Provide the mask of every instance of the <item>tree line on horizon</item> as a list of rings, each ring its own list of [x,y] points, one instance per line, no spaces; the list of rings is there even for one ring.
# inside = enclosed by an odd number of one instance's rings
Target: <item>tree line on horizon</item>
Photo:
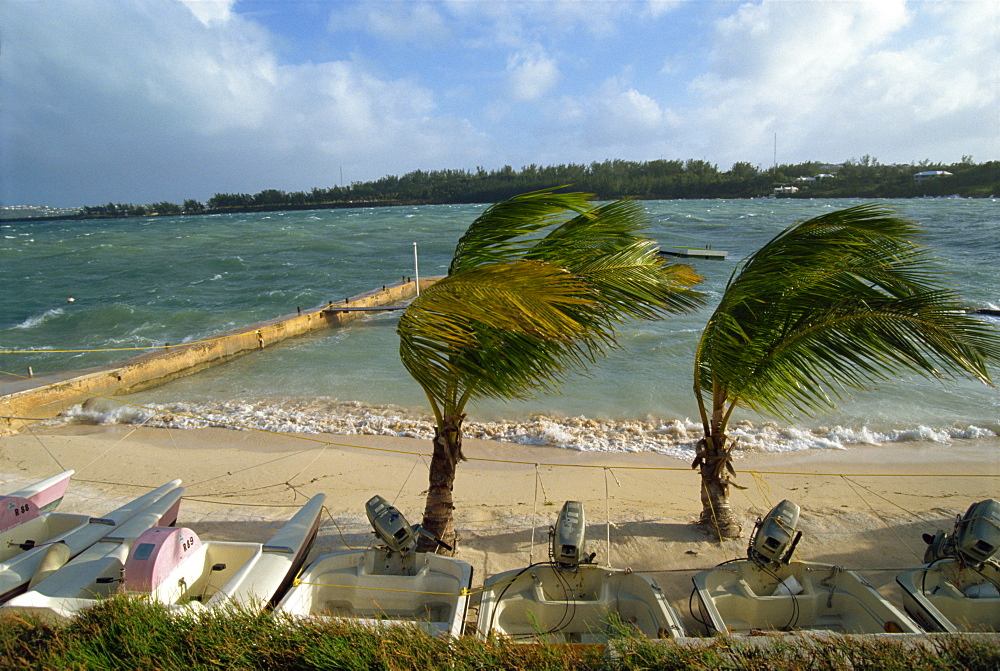
[[[264,190],[256,194],[216,193],[205,203],[189,198],[181,204],[163,202],[141,205],[115,203],[82,207],[79,218],[156,216],[408,204],[492,203],[523,193],[566,185],[570,189],[594,194],[600,200],[631,198],[644,200],[748,198],[772,195],[777,186],[796,186],[799,191],[781,193],[781,197],[831,198],[848,197],[875,198],[898,198],[932,196],[988,197],[1000,192],[1000,160],[977,164],[967,155],[960,162],[948,165],[925,160],[915,164],[884,164],[868,155],[836,165],[813,162],[778,165],[766,171],[747,162],[736,162],[727,172],[704,160],[657,160],[641,162],[620,160],[543,167],[533,164],[517,170],[508,165],[496,170],[477,169],[416,170],[400,176],[386,176],[373,181],[302,191]],[[917,172],[940,169],[952,175],[918,184],[913,177]]]

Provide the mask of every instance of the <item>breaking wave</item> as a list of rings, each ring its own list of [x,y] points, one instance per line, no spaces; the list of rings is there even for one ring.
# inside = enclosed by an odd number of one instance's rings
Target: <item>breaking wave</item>
[[[124,424],[179,429],[214,427],[296,434],[382,435],[432,440],[433,428],[427,414],[392,405],[373,405],[322,398],[176,403],[143,406],[125,405],[105,409],[96,404],[75,406],[53,421],[104,425]],[[701,432],[700,423],[688,419],[602,420],[583,417],[556,417],[538,414],[524,419],[465,423],[466,437],[594,452],[650,452],[691,459]],[[1000,427],[937,427],[919,426],[910,429],[885,431],[837,426],[808,429],[769,422],[740,421],[730,426],[730,435],[738,439],[738,452],[785,452],[814,449],[846,449],[852,446],[919,441],[947,442],[955,440],[988,438],[1000,435]]]

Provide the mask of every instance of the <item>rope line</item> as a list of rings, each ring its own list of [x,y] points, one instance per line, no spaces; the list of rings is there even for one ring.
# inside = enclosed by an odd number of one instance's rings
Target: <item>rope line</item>
[[[538,494],[540,475],[538,471],[538,465],[535,463],[534,476],[535,474],[534,489],[534,495],[532,513],[532,521],[531,536],[529,548],[529,565],[534,563],[533,560],[533,554],[535,543],[535,529],[537,525],[537,508]]]
[[[906,542],[891,525],[886,520],[879,511],[872,506],[865,497],[860,494],[852,481],[846,476],[841,476],[844,482],[846,482],[856,496],[864,502],[872,512],[886,527],[895,537],[898,542],[909,551],[920,557],[921,553],[915,552],[911,545]]]

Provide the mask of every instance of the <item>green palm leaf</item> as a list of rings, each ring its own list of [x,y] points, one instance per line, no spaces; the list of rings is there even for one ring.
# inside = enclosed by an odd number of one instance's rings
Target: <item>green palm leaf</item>
[[[672,312],[688,311],[702,304],[702,295],[689,288],[702,279],[688,266],[665,265],[654,243],[642,236],[646,219],[641,206],[623,201],[594,206],[585,194],[543,191],[524,194],[492,206],[476,219],[460,240],[448,275],[423,292],[402,315],[398,329],[402,363],[444,415],[458,412],[471,397],[524,398],[537,390],[556,388],[570,372],[582,371],[616,343],[616,326],[629,319],[653,319]]]
[[[805,415],[830,406],[851,390],[864,389],[905,372],[941,377],[965,375],[990,383],[988,361],[1000,361],[1000,347],[995,330],[962,309],[957,296],[939,279],[940,274],[924,248],[915,243],[917,227],[880,206],[864,205],[824,215],[789,228],[749,258],[731,279],[721,301],[703,333],[696,356],[696,387],[702,409],[701,393],[725,397],[726,401],[785,416],[791,411]]]

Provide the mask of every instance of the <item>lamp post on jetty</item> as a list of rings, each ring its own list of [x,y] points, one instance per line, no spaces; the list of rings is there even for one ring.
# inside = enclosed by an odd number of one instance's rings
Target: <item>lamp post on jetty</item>
[[[414,267],[415,265],[414,275],[416,291],[416,296],[420,295],[419,275],[418,260],[417,243],[413,241],[414,261]]]

